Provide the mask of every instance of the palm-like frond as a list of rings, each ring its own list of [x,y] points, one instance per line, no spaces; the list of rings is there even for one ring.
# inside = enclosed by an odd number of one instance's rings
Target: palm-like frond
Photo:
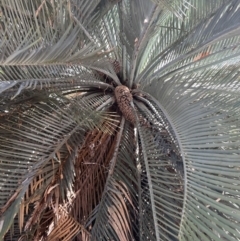
[[[239,153],[240,122],[239,101],[239,60],[240,0],[170,0],[120,0],[63,0],[59,1],[43,0],[32,1],[28,0],[0,0],[0,182],[0,239],[9,240],[142,240],[240,240],[239,227],[239,186]]]
[[[131,163],[133,159],[131,156],[134,152],[134,143],[129,143],[132,134],[130,128],[124,127],[125,119],[122,119],[119,132],[116,138],[116,146],[114,147],[113,154],[110,164],[109,171],[104,190],[102,196],[101,201],[96,208],[97,210],[94,211],[95,215],[91,219],[91,223],[95,221],[92,232],[92,240],[96,240],[100,239],[104,240],[108,238],[126,240],[133,238],[131,227],[131,216],[134,213],[128,214],[130,209],[134,208],[131,198],[135,198],[134,192],[130,189],[132,189],[131,185],[136,185],[135,174],[133,169],[134,163]],[[128,177],[124,176],[127,174],[125,172],[128,165]],[[122,133],[124,129],[126,133]]]
[[[37,179],[39,183],[37,188],[39,196],[45,191],[46,187],[52,180],[61,162],[61,157],[66,160],[66,152],[69,152],[65,145],[72,142],[71,139],[77,133],[83,135],[85,130],[95,125],[102,114],[93,114],[90,103],[95,103],[97,108],[101,103],[102,99],[95,96],[89,99],[89,103],[81,97],[77,102],[65,104],[65,109],[63,106],[54,110],[56,106],[46,103],[41,103],[32,106],[29,110],[5,117],[1,121],[1,166],[2,172],[1,179],[1,203],[3,215],[2,220],[3,224],[2,231],[4,234],[4,229],[7,229],[17,211],[15,207],[19,206],[23,196],[28,189],[35,175],[45,177],[42,184],[39,177]],[[13,195],[14,199],[8,201],[9,195]],[[35,195],[35,189],[33,189],[31,195]],[[81,106],[81,112],[76,108]]]
[[[164,115],[156,116],[150,132],[149,127],[145,127],[138,124],[139,138],[140,143],[139,144],[142,154],[141,155],[141,160],[142,169],[146,171],[141,175],[149,182],[145,184],[149,188],[148,199],[144,201],[148,204],[151,203],[155,230],[155,234],[152,238],[173,240],[178,234],[178,230],[181,218],[181,212],[183,201],[183,189],[180,175],[176,171],[171,164],[169,156],[170,152],[166,147],[168,143],[172,143],[171,150],[177,152],[178,147],[174,143],[175,141],[172,135],[165,130],[169,128],[167,121],[166,123],[163,119]],[[156,136],[155,131],[162,132],[162,138],[161,142]],[[169,207],[165,207],[166,203],[169,203]],[[182,161],[180,157],[178,161]],[[150,215],[149,218],[153,218]]]
[[[238,212],[239,199],[238,194],[238,175],[239,151],[237,147],[239,138],[239,133],[237,129],[238,117],[238,112],[233,106],[238,103],[238,98],[228,94],[215,92],[211,90],[189,91],[189,88],[186,92],[179,93],[179,98],[177,102],[171,104],[167,107],[177,132],[180,136],[181,144],[184,155],[185,169],[185,196],[185,204],[188,208],[185,211],[184,218],[182,221],[182,238],[192,237],[196,238],[200,235],[200,237],[211,238],[215,240],[221,239],[220,237],[238,237],[236,229],[237,215],[233,214]],[[206,219],[207,215],[217,220],[217,225],[213,220],[214,226],[209,224],[209,220]],[[226,101],[230,105],[226,111],[225,106]],[[229,116],[228,113],[232,110],[235,115]],[[220,98],[218,102],[215,102],[216,98]],[[189,107],[187,109],[183,108],[184,105]],[[173,113],[179,113],[175,117]],[[188,223],[191,222],[191,230]],[[228,234],[223,230],[229,230]],[[195,234],[191,231],[196,229]],[[232,211],[231,215],[228,214]]]

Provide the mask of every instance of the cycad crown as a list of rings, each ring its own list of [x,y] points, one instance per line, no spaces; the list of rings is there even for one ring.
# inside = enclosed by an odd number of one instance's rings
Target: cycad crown
[[[234,0],[65,0],[0,0],[0,240],[55,240],[96,241],[105,240],[134,241],[240,240],[239,221],[240,191],[239,162],[240,115],[239,106],[240,0]]]

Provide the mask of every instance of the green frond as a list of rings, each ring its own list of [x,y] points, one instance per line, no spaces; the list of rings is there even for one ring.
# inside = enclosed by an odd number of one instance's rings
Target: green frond
[[[163,111],[167,114],[171,124],[174,128],[179,140],[181,144],[181,154],[184,160],[185,177],[184,188],[185,191],[183,211],[179,235],[179,239],[186,240],[190,237],[194,239],[201,237],[205,239],[221,240],[221,237],[237,239],[239,236],[237,229],[238,223],[239,190],[238,186],[239,144],[239,122],[240,116],[239,107],[239,99],[237,95],[230,94],[236,90],[232,84],[236,80],[236,76],[231,76],[225,84],[222,80],[226,79],[226,75],[223,75],[218,79],[219,73],[207,80],[196,74],[194,79],[186,78],[187,79],[172,78],[168,81],[164,83],[157,82],[147,91],[155,94],[157,100],[151,100]],[[213,88],[204,88],[205,85],[215,87]],[[218,71],[222,73],[223,69]]]
[[[4,18],[2,18],[3,27],[4,31],[1,32],[0,37],[5,41],[1,41],[1,52],[0,67],[1,65],[0,79],[1,93],[11,88],[18,88],[13,98],[25,89],[33,89],[39,90],[46,86],[55,91],[61,91],[71,87],[75,89],[84,84],[84,79],[83,75],[89,75],[89,68],[96,68],[96,64],[102,72],[110,72],[102,64],[100,67],[98,61],[105,58],[112,50],[102,44],[99,48],[99,44],[93,29],[94,23],[100,18],[105,15],[106,11],[112,8],[113,3],[105,1],[93,1],[87,4],[82,1],[62,1],[58,2],[42,1],[36,1],[33,3],[27,0],[18,2],[2,0],[0,4]],[[114,76],[115,81],[119,83],[117,76]],[[22,23],[17,26],[17,22]],[[103,5],[106,9],[102,10]],[[59,90],[55,89],[59,86]],[[84,17],[81,13],[84,12]]]
[[[138,77],[138,82],[145,86],[153,81],[161,78],[164,80],[174,75],[188,72],[190,73],[212,68],[216,69],[229,64],[231,58],[236,64],[238,61],[238,46],[239,42],[238,33],[239,23],[238,18],[239,14],[238,11],[230,11],[236,4],[234,1],[230,3],[226,2],[217,9],[212,9],[211,15],[207,15],[198,23],[189,29],[189,26],[185,25],[178,19],[168,19],[168,24],[166,21],[166,27],[163,26],[162,34],[155,36],[152,48],[150,50],[150,59],[145,60],[149,63]],[[170,23],[173,26],[169,26]],[[155,56],[152,59],[151,56]]]
[[[20,94],[25,91],[31,92],[31,94],[34,92],[39,95],[40,92],[51,93],[61,92],[65,91],[72,92],[82,91],[92,89],[98,89],[111,90],[112,86],[99,80],[91,74],[85,73],[75,77],[70,77],[59,79],[35,79],[19,81],[4,81],[0,82],[1,93],[0,93],[3,98],[8,99],[13,99]]]
[[[1,63],[5,66],[26,65],[47,65],[76,62],[82,64],[87,61],[100,58],[98,56],[105,55],[101,51],[102,47],[97,47],[94,42],[93,38],[86,28],[96,15],[94,11],[98,6],[95,1],[91,1],[90,6],[83,2],[76,3],[68,1],[53,2],[47,1],[41,3],[41,1],[32,2],[27,0],[19,2],[13,1],[12,2],[1,0],[2,11],[5,15],[3,22],[5,31],[1,34],[5,37],[5,41],[0,44],[3,52]],[[85,12],[85,15],[80,14],[80,10]],[[22,24],[19,27],[16,23],[18,22]],[[92,11],[85,11],[90,8]],[[21,16],[17,13],[22,12]]]
[[[152,215],[145,215],[144,222],[148,223],[148,221],[153,219],[154,225],[154,229],[152,226],[152,240],[172,240],[178,236],[178,230],[181,219],[181,213],[183,202],[183,184],[180,177],[172,167],[169,157],[169,153],[167,153],[164,145],[157,139],[153,136],[154,131],[150,132],[146,127],[140,125],[140,123],[138,124],[139,140],[139,145],[141,149],[142,163],[141,162],[142,168],[146,171],[142,175],[144,176],[149,193],[148,194],[149,199],[145,201],[149,205],[151,205]]]
[[[170,1],[162,0],[151,0],[154,2],[161,8],[163,9],[165,8],[172,12],[173,13],[178,17],[180,18],[184,16],[185,14],[185,10],[187,10],[192,7],[190,3],[192,1],[184,0],[168,0]]]

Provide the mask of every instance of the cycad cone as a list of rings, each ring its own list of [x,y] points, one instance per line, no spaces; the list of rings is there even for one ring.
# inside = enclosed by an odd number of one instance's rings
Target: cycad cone
[[[120,86],[117,86],[115,89],[115,95],[118,106],[126,120],[130,121],[133,124],[137,123],[136,122],[135,114],[134,113],[134,109],[132,105],[131,104],[133,100],[132,93],[131,95],[129,88],[123,85]]]

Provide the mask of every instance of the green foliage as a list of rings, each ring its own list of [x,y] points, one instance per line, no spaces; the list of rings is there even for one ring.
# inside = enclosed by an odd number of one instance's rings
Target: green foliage
[[[240,240],[239,222],[240,190],[239,172],[240,168],[240,99],[239,69],[240,59],[240,0],[90,0],[0,0],[0,240],[73,240],[77,241],[100,240],[167,240]],[[114,95],[114,89],[121,84],[128,87],[133,98],[129,102],[123,92],[119,94],[126,112],[121,112]],[[131,123],[125,119],[127,111],[136,118],[136,123]]]

